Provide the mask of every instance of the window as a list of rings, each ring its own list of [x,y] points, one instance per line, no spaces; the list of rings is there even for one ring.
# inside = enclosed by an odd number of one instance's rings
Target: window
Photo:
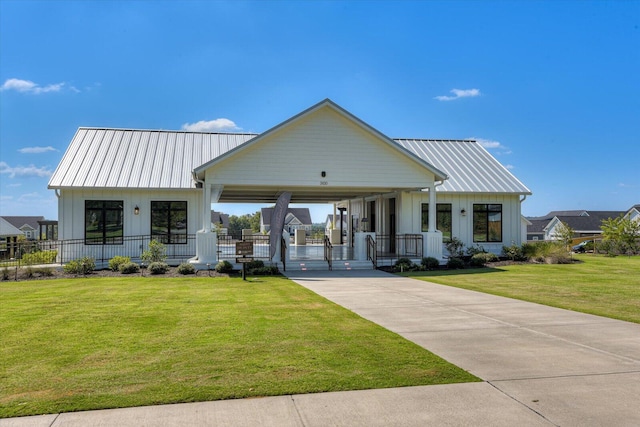
[[[187,202],[155,201],[151,203],[151,238],[166,244],[187,244]]]
[[[447,242],[451,240],[452,234],[452,204],[436,204],[436,229],[442,232],[443,236],[443,241]],[[421,220],[422,227],[421,228],[423,232],[427,232],[429,229],[429,203],[423,203],[421,207],[422,211]]]
[[[110,200],[106,201],[85,200],[85,244],[90,245],[119,244],[123,244],[123,201],[114,201]]]
[[[498,204],[473,204],[473,242],[502,242],[502,205]]]

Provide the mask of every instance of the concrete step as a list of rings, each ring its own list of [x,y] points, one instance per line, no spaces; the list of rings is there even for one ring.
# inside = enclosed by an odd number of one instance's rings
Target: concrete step
[[[329,267],[327,261],[315,260],[307,261],[291,260],[286,263],[286,271],[328,271]],[[374,265],[369,261],[339,260],[334,260],[332,264],[332,270],[372,270]],[[282,268],[280,264],[278,268]]]

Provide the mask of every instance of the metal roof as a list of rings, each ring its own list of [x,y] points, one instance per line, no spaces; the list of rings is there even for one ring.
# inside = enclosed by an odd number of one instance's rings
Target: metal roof
[[[472,140],[436,140],[414,139],[395,139],[395,141],[412,153],[430,163],[440,170],[446,172],[449,178],[436,188],[438,192],[485,193],[502,193],[531,194],[530,190],[523,184],[477,142]]]
[[[197,167],[255,137],[255,134],[233,133],[209,133],[154,130],[79,128],[49,182],[49,188],[87,187],[100,188],[153,188],[160,189],[195,188],[191,172]]]

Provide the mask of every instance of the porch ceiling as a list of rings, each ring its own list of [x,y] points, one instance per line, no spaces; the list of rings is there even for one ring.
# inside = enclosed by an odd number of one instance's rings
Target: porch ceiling
[[[377,187],[352,187],[348,188],[324,187],[290,187],[268,186],[252,186],[248,187],[236,186],[225,186],[219,198],[218,202],[223,203],[275,203],[282,192],[288,191],[292,193],[291,203],[328,203],[360,198],[389,193],[400,190],[417,190],[408,188],[404,189]]]

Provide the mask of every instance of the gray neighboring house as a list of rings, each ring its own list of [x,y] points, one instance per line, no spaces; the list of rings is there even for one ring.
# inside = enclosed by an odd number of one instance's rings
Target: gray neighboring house
[[[285,220],[284,228],[289,234],[293,234],[298,229],[304,229],[307,235],[312,231],[312,222],[309,209],[307,208],[288,208]],[[261,217],[260,232],[264,234],[269,234],[272,215],[274,211],[273,207],[261,208]]]
[[[5,259],[14,257],[15,245],[17,242],[18,237],[24,234],[21,230],[16,227],[2,217],[0,217],[0,259]]]
[[[574,237],[581,237],[598,236],[602,234],[601,225],[603,220],[625,216],[630,216],[631,219],[640,219],[640,205],[636,205],[626,211],[602,211],[580,210],[553,211],[542,217],[531,217],[527,218],[531,224],[527,226],[527,241],[552,240],[556,240],[558,231],[557,228],[561,224],[565,224],[572,228],[575,232]]]
[[[217,230],[221,235],[227,235],[230,224],[229,219],[229,215],[221,212],[217,212],[213,210],[211,212],[211,218],[212,228]]]
[[[40,223],[46,219],[42,216],[3,216],[2,218],[7,221],[22,232],[27,240],[40,240]]]

